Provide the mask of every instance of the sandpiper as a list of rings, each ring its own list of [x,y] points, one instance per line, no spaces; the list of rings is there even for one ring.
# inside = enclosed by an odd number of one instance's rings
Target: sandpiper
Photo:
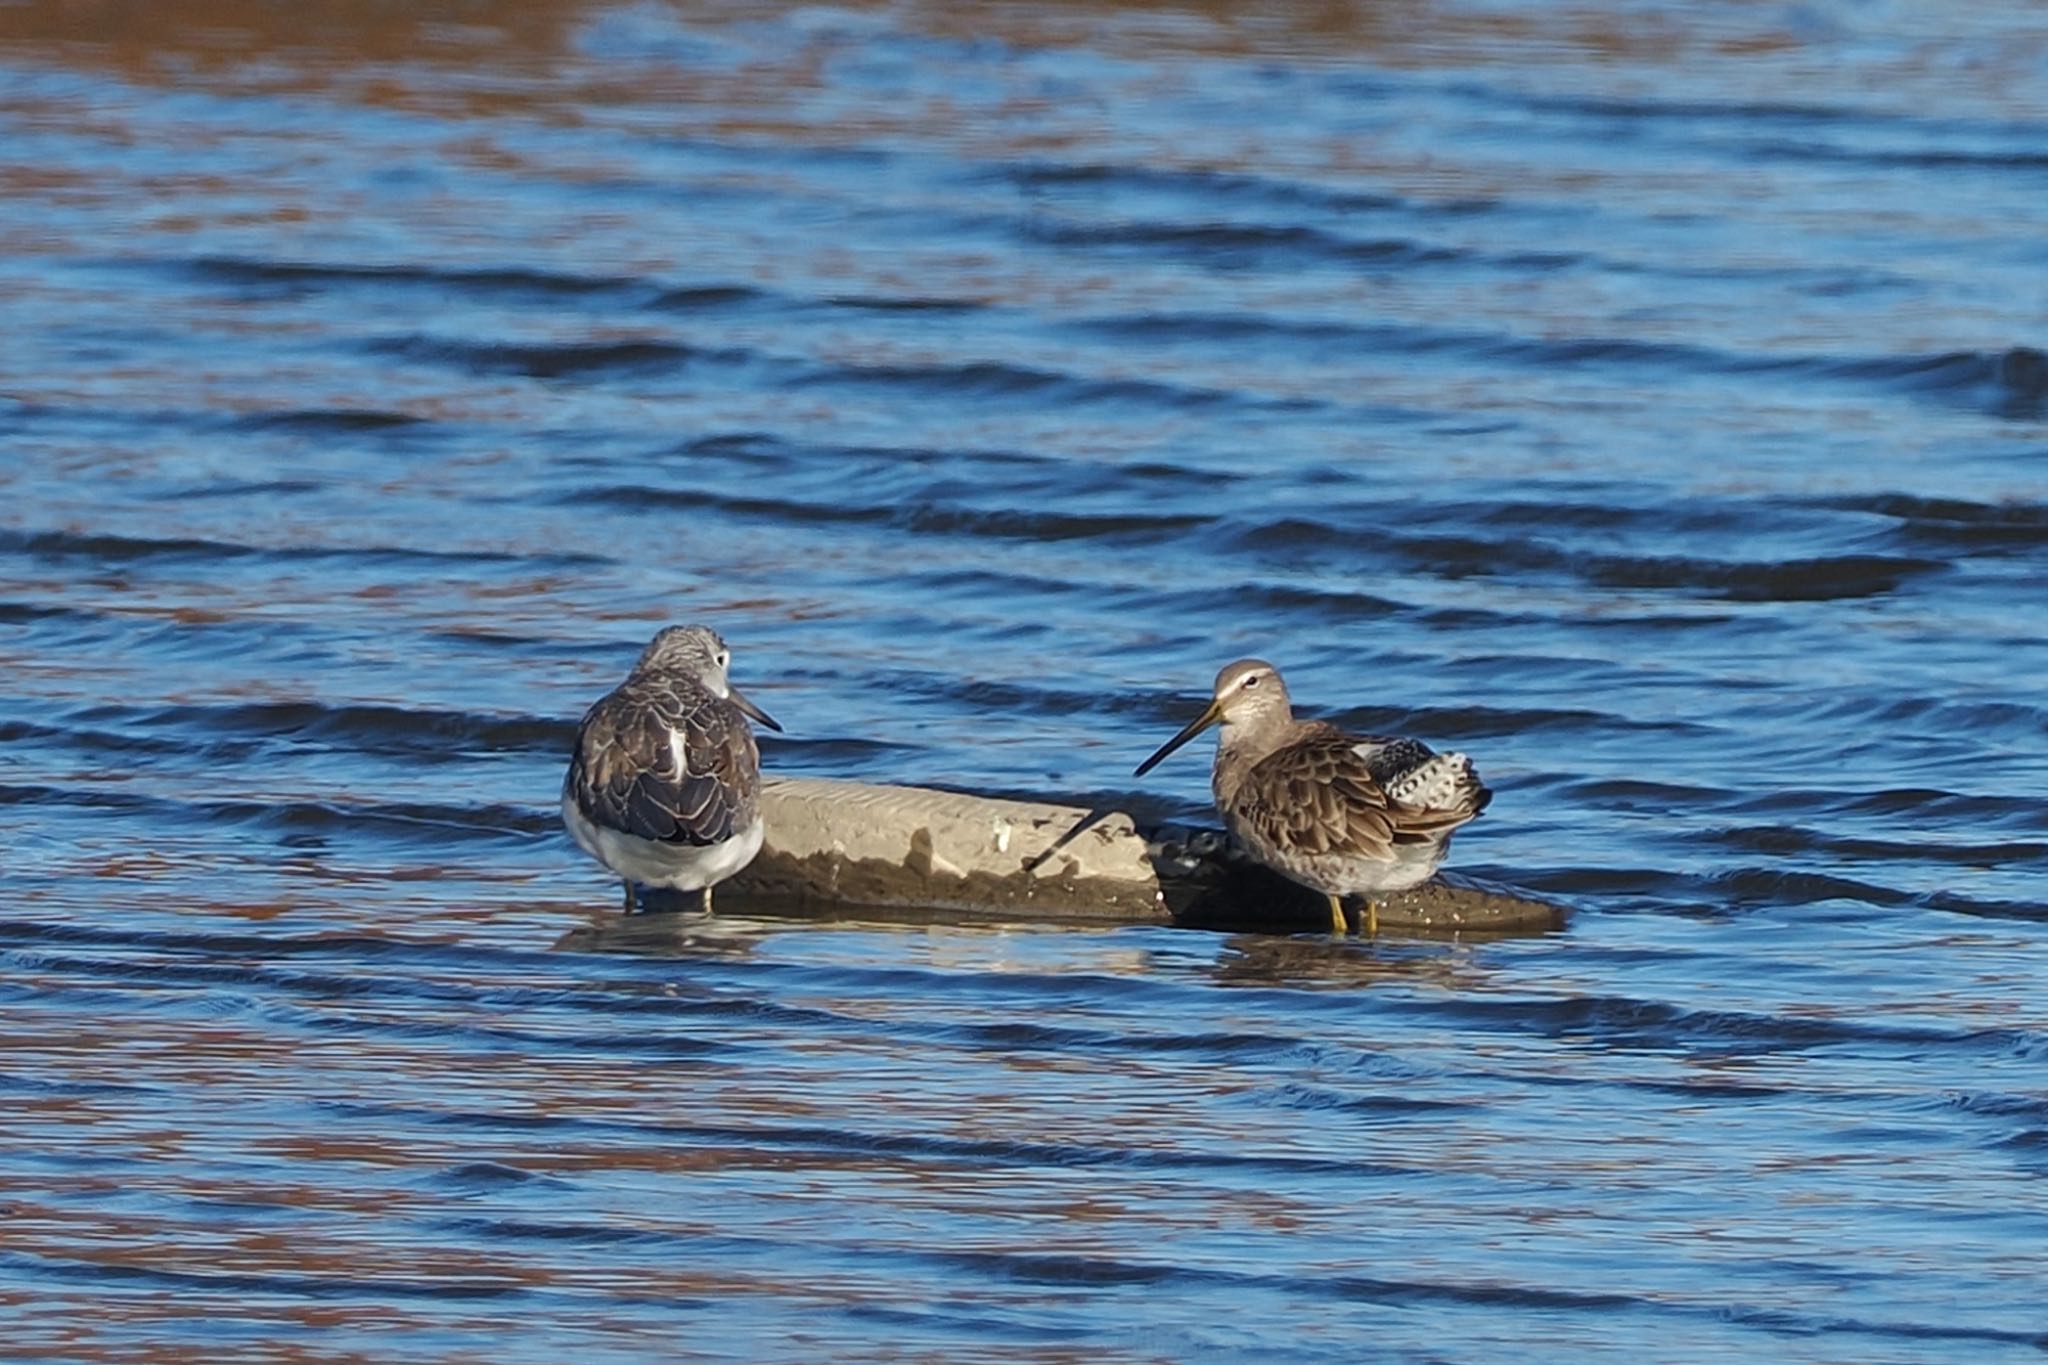
[[[747,717],[779,732],[780,725],[728,684],[729,649],[716,633],[702,625],[663,628],[644,649],[627,679],[588,710],[580,726],[562,792],[562,816],[576,843],[625,882],[625,909],[635,908],[635,885],[702,892],[703,910],[712,911],[712,886],[744,868],[759,852],[765,830],[758,806],[759,754]]]
[[[1329,898],[1332,932],[1347,933],[1342,897],[1366,895],[1366,932],[1377,932],[1376,894],[1407,889],[1429,879],[1444,859],[1453,831],[1478,816],[1492,798],[1466,755],[1436,752],[1414,739],[1348,734],[1329,723],[1295,720],[1280,671],[1264,660],[1248,659],[1229,664],[1218,673],[1210,706],[1135,770],[1140,777],[1211,724],[1222,724],[1211,781],[1217,805],[1228,827],[1259,862]]]

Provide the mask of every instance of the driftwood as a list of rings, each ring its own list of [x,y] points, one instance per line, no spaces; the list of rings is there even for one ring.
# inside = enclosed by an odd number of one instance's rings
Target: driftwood
[[[991,798],[931,789],[792,777],[765,781],[761,799],[768,832],[758,859],[715,892],[719,908],[826,912],[851,908],[896,911],[911,917],[1030,919],[1167,924],[1238,931],[1328,932],[1328,910],[1323,898],[1245,860],[1224,833],[1165,824],[1142,827],[1126,812]],[[1561,926],[1565,913],[1557,906],[1464,881],[1440,879],[1381,899],[1377,918],[1382,931],[1532,932]]]

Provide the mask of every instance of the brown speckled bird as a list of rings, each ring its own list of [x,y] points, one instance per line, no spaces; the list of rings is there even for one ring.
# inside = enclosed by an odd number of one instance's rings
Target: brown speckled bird
[[[1231,663],[1218,673],[1210,706],[1135,770],[1140,776],[1212,724],[1222,724],[1212,777],[1216,804],[1229,829],[1260,863],[1329,898],[1333,933],[1347,933],[1342,897],[1365,895],[1367,932],[1377,933],[1377,907],[1371,895],[1410,888],[1430,878],[1444,859],[1453,832],[1480,814],[1492,797],[1463,753],[1440,754],[1414,739],[1351,735],[1325,722],[1296,721],[1283,680],[1274,665],[1254,659]]]
[[[745,867],[759,851],[765,831],[758,807],[760,756],[747,717],[780,732],[781,727],[728,683],[729,649],[718,635],[702,625],[662,629],[643,651],[628,678],[585,713],[561,793],[563,818],[577,844],[625,881],[625,909],[635,906],[635,885],[702,892],[704,912],[712,909],[711,887]]]

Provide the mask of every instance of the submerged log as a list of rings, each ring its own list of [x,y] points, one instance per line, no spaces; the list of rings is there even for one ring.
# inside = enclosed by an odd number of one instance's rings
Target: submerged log
[[[1004,919],[1032,918],[1163,924],[1283,933],[1328,931],[1328,910],[1324,899],[1246,860],[1224,832],[1163,824],[1142,826],[1127,812],[983,797],[940,790],[806,778],[770,778],[760,794],[768,833],[758,858],[716,892],[719,906],[824,910],[851,907]],[[1565,912],[1553,905],[1464,881],[1439,879],[1380,899],[1379,924],[1383,930],[1530,932],[1559,927]]]

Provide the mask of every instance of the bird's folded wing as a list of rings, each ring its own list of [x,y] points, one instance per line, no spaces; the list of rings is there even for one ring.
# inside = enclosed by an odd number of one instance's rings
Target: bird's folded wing
[[[1299,854],[1336,855],[1389,859],[1399,831],[1384,791],[1350,741],[1340,736],[1309,738],[1284,746],[1249,769],[1235,798],[1239,817],[1272,844]]]
[[[707,707],[691,710],[612,696],[599,703],[585,718],[566,783],[584,816],[599,825],[649,840],[704,846],[725,841],[752,811],[754,784],[746,778],[758,761],[750,734]]]
[[[1391,859],[1396,845],[1428,841],[1467,822],[1484,806],[1488,794],[1458,755],[1438,755],[1418,741],[1362,738],[1334,732],[1297,739],[1259,762],[1247,774],[1236,799],[1241,817],[1273,844],[1300,853]],[[1459,799],[1447,804],[1426,806],[1393,799],[1388,789],[1401,787],[1407,773],[1453,761],[1461,768]]]

